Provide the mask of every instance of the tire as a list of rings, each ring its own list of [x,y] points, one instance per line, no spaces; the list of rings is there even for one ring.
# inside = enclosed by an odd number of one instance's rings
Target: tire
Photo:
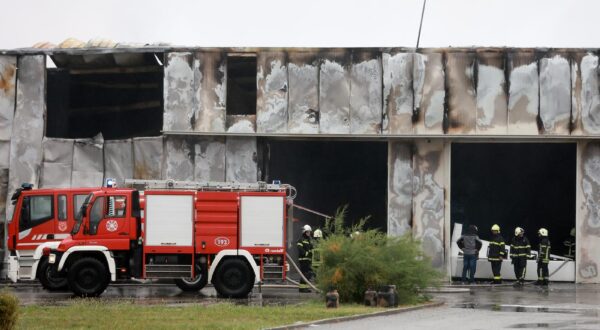
[[[57,273],[52,265],[48,263],[48,258],[42,258],[39,263],[37,271],[37,277],[43,288],[49,291],[63,291],[68,289],[68,281],[66,275],[63,273]]]
[[[68,284],[71,290],[76,296],[85,297],[96,297],[103,293],[107,287],[109,282],[109,274],[104,264],[96,258],[90,257],[84,257],[72,263],[67,272]]]
[[[234,258],[226,259],[222,262],[212,280],[214,286],[218,294],[223,297],[232,298],[240,298],[247,297],[254,285],[255,277],[254,273],[246,262],[240,259]]]
[[[195,292],[200,290],[206,286],[208,278],[206,267],[202,267],[199,263],[195,267],[195,271],[196,277],[192,279],[188,278],[184,278],[173,280],[179,289],[186,292]]]

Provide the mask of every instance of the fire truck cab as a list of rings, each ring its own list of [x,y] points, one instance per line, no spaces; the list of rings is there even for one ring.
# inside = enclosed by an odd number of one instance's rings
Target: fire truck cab
[[[21,280],[39,280],[43,287],[49,290],[59,290],[68,288],[66,278],[54,274],[49,266],[47,256],[42,255],[45,249],[56,248],[63,239],[67,238],[78,216],[78,211],[88,193],[102,188],[70,188],[48,189],[34,189],[32,184],[24,184],[15,191],[11,198],[14,209],[7,231],[7,245],[9,253],[8,260],[8,277],[14,282]]]
[[[55,266],[55,270],[66,275],[70,289],[78,296],[99,296],[110,283],[121,279],[172,279],[179,288],[186,291],[197,291],[212,282],[219,295],[227,297],[246,297],[255,285],[267,279],[284,280],[286,275],[286,213],[292,199],[291,194],[293,187],[279,184],[203,183],[164,181],[128,180],[127,185],[144,188],[110,188],[90,193],[82,204],[81,210],[84,215],[75,224],[70,237],[65,239],[49,253],[49,262]]]

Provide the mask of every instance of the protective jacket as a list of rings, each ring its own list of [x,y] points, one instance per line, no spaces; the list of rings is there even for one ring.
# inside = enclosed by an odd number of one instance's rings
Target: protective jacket
[[[298,252],[298,260],[301,261],[310,261],[312,260],[312,256],[313,246],[311,238],[304,235],[302,235],[302,237],[298,240],[297,244]]]
[[[526,237],[524,236],[518,237],[520,236],[515,236],[511,244],[511,248],[510,255],[511,259],[522,258],[526,259],[530,254],[531,250],[531,246],[530,243]]]
[[[548,238],[543,236],[540,240],[538,251],[538,255],[537,262],[540,263],[549,263],[550,253],[550,242]]]
[[[488,261],[499,261],[506,257],[505,247],[505,243],[503,237],[499,234],[493,234],[492,238],[489,243],[488,252]]]

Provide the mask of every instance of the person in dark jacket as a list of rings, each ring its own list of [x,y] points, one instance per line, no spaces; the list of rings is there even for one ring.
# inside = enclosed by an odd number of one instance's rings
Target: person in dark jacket
[[[524,283],[526,272],[527,260],[531,252],[531,246],[528,239],[524,235],[524,229],[517,227],[515,230],[515,235],[512,240],[511,247],[510,255],[512,263],[514,266],[514,270],[517,281],[515,284],[517,286],[522,286]]]
[[[313,229],[308,225],[304,225],[302,235],[297,243],[298,253],[298,258],[300,270],[306,279],[310,280],[312,276],[312,260],[313,246],[311,233]],[[310,292],[310,289],[308,285],[305,280],[301,277],[300,281],[299,290],[301,292]]]
[[[470,225],[468,228],[467,233],[459,238],[457,242],[458,246],[463,252],[463,263],[462,282],[466,284],[467,276],[467,272],[469,275],[469,282],[470,284],[474,283],[476,269],[479,252],[482,246],[482,243],[477,234],[478,228],[474,225]]]
[[[544,228],[540,228],[538,232],[539,242],[538,254],[537,261],[537,266],[538,280],[535,285],[547,286],[549,281],[549,274],[548,265],[550,258],[550,242],[548,238],[548,230]]]
[[[505,245],[504,240],[500,233],[500,227],[495,223],[491,228],[492,233],[492,237],[489,243],[488,252],[488,260],[491,264],[491,267],[493,275],[493,284],[502,284],[501,272],[502,260],[506,258]]]

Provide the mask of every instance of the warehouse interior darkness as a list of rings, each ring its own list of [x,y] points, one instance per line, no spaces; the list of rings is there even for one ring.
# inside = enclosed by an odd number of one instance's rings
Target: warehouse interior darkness
[[[258,144],[262,149],[262,166],[261,171],[263,180],[279,180],[283,183],[288,183],[296,187],[298,194],[293,203],[333,216],[339,206],[348,204],[347,223],[357,222],[360,218],[371,215],[366,227],[379,229],[385,232],[387,225],[387,142],[327,141],[285,140],[262,139]],[[324,219],[296,209],[293,216],[298,220],[294,225],[298,228],[306,223],[316,227],[322,227]],[[294,236],[298,237],[300,231],[295,230]]]
[[[495,223],[499,225],[504,239],[508,244],[514,235],[514,228],[518,226],[525,229],[525,236],[530,240],[533,249],[537,248],[537,230],[542,227],[548,229],[552,247],[552,253],[561,255],[565,253],[563,243],[575,226],[576,172],[576,143],[453,143],[451,147],[451,215],[452,225],[456,222],[468,225],[473,224],[478,226],[480,238],[488,240],[491,238],[490,228]]]

